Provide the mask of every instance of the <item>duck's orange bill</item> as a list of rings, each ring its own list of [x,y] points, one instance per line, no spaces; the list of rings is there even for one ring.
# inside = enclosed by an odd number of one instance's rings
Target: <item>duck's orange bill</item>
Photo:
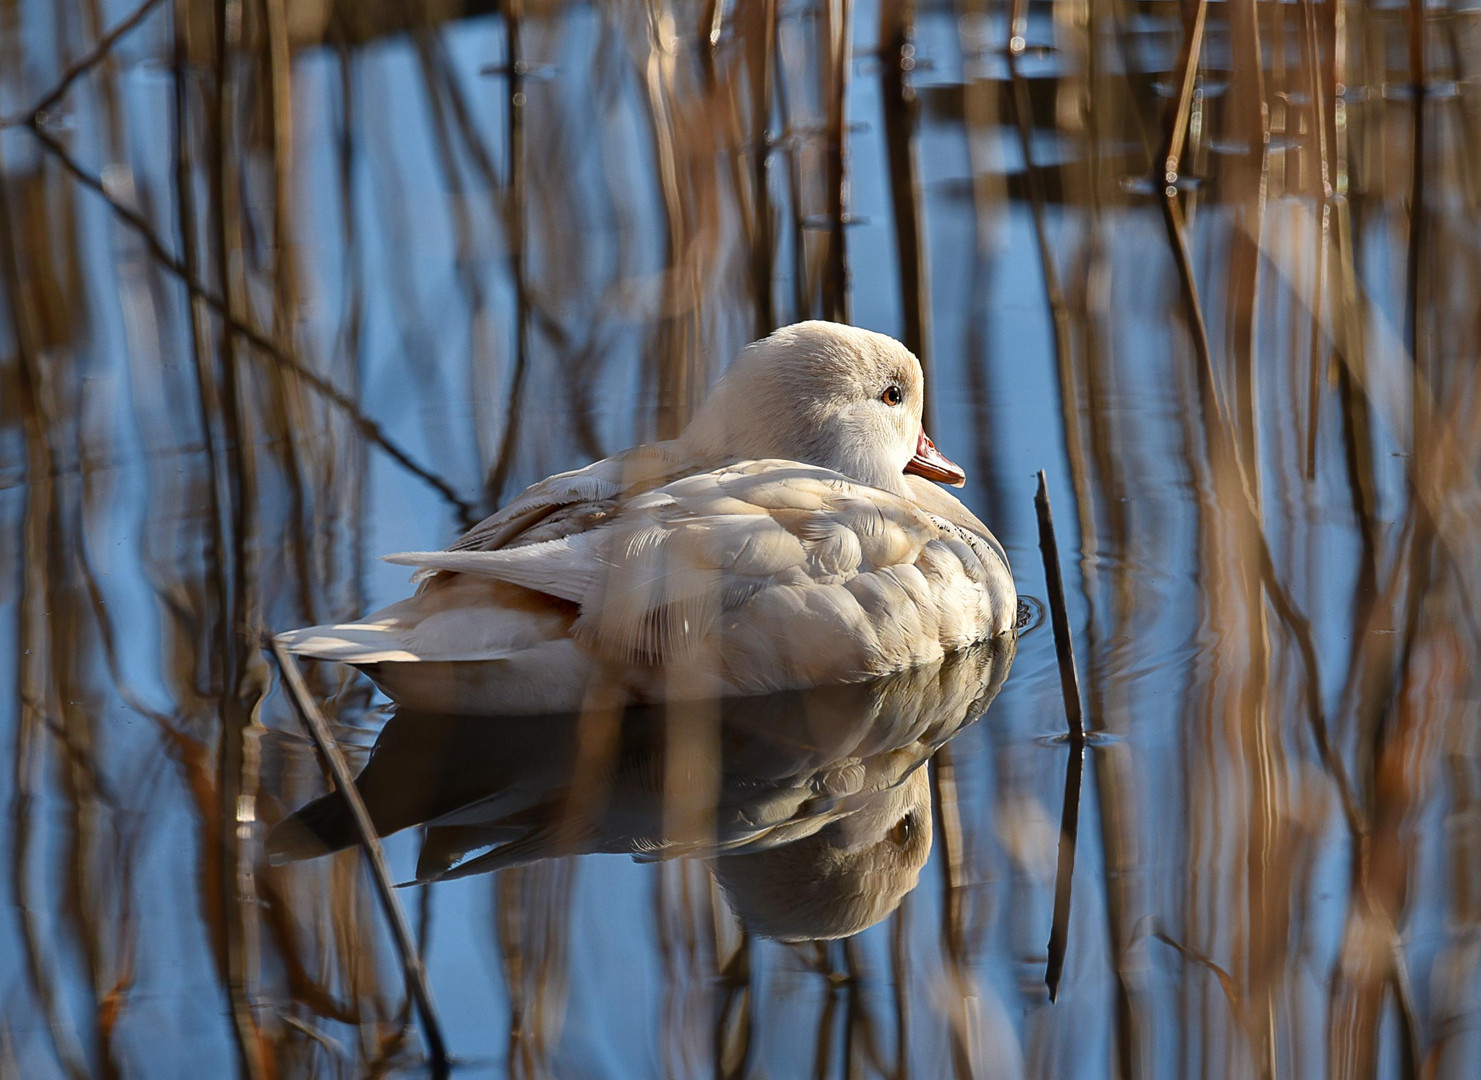
[[[963,469],[940,453],[922,428],[915,453],[905,467],[905,472],[919,475],[931,480],[958,487],[965,483],[966,475]]]

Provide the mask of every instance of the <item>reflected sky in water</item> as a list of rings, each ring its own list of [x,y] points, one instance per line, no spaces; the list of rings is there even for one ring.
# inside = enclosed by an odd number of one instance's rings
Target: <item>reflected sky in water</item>
[[[468,520],[536,479],[677,428],[735,349],[775,324],[833,315],[910,340],[927,366],[932,436],[970,475],[962,497],[1007,546],[1021,593],[1044,596],[1031,504],[1035,469],[1050,475],[1090,725],[1064,983],[1052,1006],[1043,985],[1067,747],[1049,629],[1027,632],[994,707],[918,770],[938,792],[930,857],[896,913],[847,942],[805,947],[743,938],[702,860],[553,859],[404,892],[461,1076],[1468,1076],[1481,1052],[1481,729],[1477,714],[1481,436],[1479,19],[1471,7],[1344,3],[1191,5],[1096,3],[1029,4],[1018,56],[1006,5],[921,4],[904,80],[892,12],[873,4],[723,5],[717,48],[704,46],[713,4],[514,4],[515,22],[483,6],[247,2],[225,32],[232,62],[218,67],[209,4],[22,1],[0,25],[0,697],[0,1003],[0,1076],[412,1074],[422,1053],[390,942],[354,852],[276,867],[264,858],[269,826],[326,791],[325,779],[255,635],[369,611],[406,594],[405,573],[375,555],[445,545]],[[367,682],[333,665],[314,665],[310,682],[356,765],[394,732]],[[411,878],[423,839],[411,829],[388,841],[392,866]],[[139,11],[104,62],[68,70]],[[1198,31],[1197,67],[1184,95],[1180,46]],[[1174,201],[1160,195],[1169,150],[1179,155]]]

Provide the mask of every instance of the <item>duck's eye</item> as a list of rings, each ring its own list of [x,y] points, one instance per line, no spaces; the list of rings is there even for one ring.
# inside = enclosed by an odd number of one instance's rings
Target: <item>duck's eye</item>
[[[887,406],[898,406],[903,400],[903,393],[901,389],[898,385],[891,385],[885,389],[880,398]]]

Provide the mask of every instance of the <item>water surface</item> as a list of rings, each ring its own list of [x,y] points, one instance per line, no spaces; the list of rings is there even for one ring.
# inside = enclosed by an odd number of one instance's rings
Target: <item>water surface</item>
[[[1053,1004],[1044,983],[1068,754],[1049,629],[1027,633],[997,702],[924,765],[937,796],[931,855],[893,915],[845,942],[796,946],[744,935],[702,861],[571,855],[403,891],[459,1076],[1469,1077],[1481,1055],[1481,733],[1477,705],[1481,445],[1478,10],[1460,3],[961,3],[337,4],[307,0],[206,4],[20,0],[0,28],[0,734],[10,777],[0,788],[0,1074],[26,1077],[416,1075],[425,1057],[402,971],[357,853],[273,866],[263,851],[271,824],[327,790],[324,774],[259,642],[262,632],[356,615],[405,595],[405,574],[374,556],[437,546],[532,480],[678,428],[738,346],[778,324],[821,315],[900,335],[927,365],[932,437],[970,472],[962,498],[1005,542],[1022,593],[1045,597],[1031,499],[1039,467],[1053,491],[1089,725],[1064,973]],[[387,720],[367,681],[331,665],[313,665],[310,683],[357,766]],[[414,876],[418,833],[389,842],[393,872]]]

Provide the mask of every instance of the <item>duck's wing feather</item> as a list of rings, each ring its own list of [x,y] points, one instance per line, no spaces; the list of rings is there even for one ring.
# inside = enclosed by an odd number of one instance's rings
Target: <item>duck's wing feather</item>
[[[666,663],[691,656],[720,619],[769,588],[840,584],[893,565],[912,561],[939,532],[930,517],[904,498],[861,485],[829,470],[785,461],[748,462],[680,479],[627,501],[602,526],[556,539],[494,549],[404,553],[387,559],[427,571],[479,575],[542,592],[578,604],[580,612],[572,633],[605,659],[621,663]]]
[[[576,536],[489,550],[448,550],[432,552],[407,552],[383,556],[383,561],[393,564],[411,566],[425,573],[460,573],[491,578],[580,604],[588,600],[593,584],[599,579],[602,556],[597,543],[602,534],[589,530]]]
[[[584,564],[579,556],[553,560],[546,544],[569,539],[574,543],[608,523],[627,499],[695,470],[677,443],[669,442],[636,447],[578,470],[553,476],[531,487],[461,537],[448,550],[422,560],[396,559],[422,567],[412,578],[419,586],[416,595],[353,622],[304,627],[280,634],[277,639],[295,653],[361,665],[510,659],[567,634],[571,620],[561,601],[586,595],[589,583],[579,571]],[[501,570],[479,558],[494,552],[512,552],[536,548],[534,555],[520,555]],[[488,587],[489,582],[460,574],[508,579],[522,588]]]
[[[451,551],[491,551],[522,543],[537,543],[595,527],[604,522],[621,500],[643,493],[693,471],[694,466],[672,441],[638,446],[576,470],[558,474],[536,483],[460,537],[447,549]]]

